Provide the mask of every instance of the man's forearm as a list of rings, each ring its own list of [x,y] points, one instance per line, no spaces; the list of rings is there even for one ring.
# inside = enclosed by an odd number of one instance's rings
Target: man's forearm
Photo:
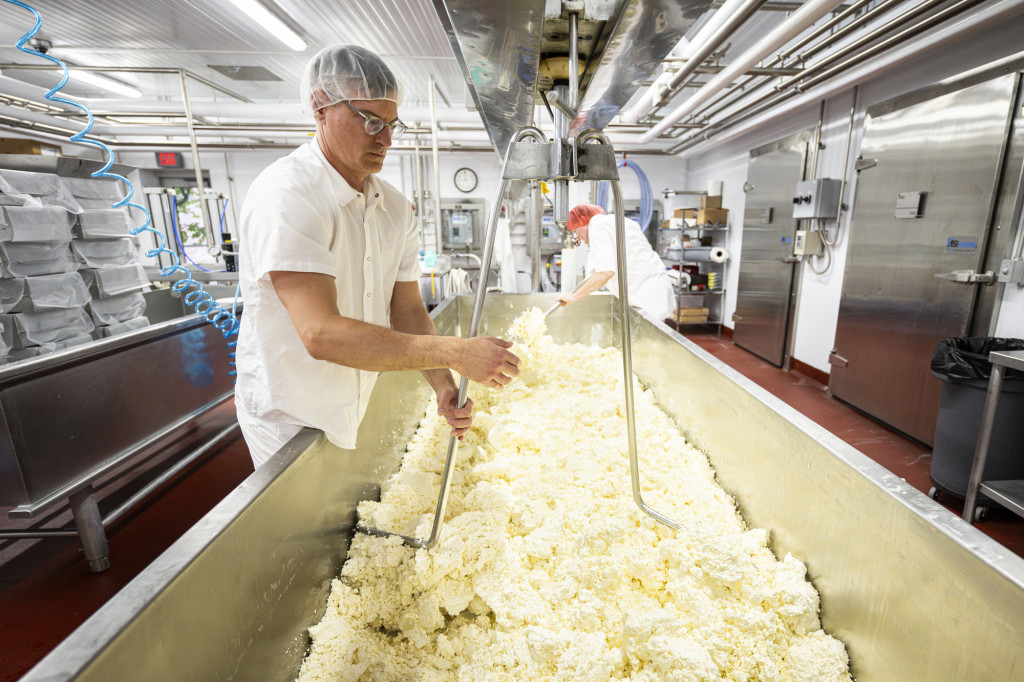
[[[341,316],[333,316],[320,320],[316,327],[300,330],[304,344],[312,357],[368,371],[434,370],[447,367],[459,352],[456,339],[436,335],[431,324],[431,333],[412,333],[383,327]]]
[[[588,278],[574,291],[565,297],[568,301],[570,298],[572,303],[581,300],[590,294],[596,291],[606,284],[614,275],[614,271],[600,271],[593,274]]]
[[[493,388],[500,388],[518,374],[519,359],[507,350],[512,343],[488,336],[465,339],[437,335],[422,303],[416,282],[396,282],[391,299],[391,322],[395,329],[375,325],[339,315],[334,278],[318,273],[271,271],[270,276],[278,297],[284,306],[307,352],[313,358],[368,371],[435,370],[450,368],[474,381]],[[445,379],[441,373],[432,373],[429,377],[433,385]]]
[[[414,307],[410,310],[392,308],[391,315],[392,328],[398,332],[428,336],[436,336],[436,329],[432,320],[421,304],[418,309]],[[445,386],[454,386],[455,382],[450,371],[446,367],[433,369],[421,369],[422,373],[427,382],[436,393]]]

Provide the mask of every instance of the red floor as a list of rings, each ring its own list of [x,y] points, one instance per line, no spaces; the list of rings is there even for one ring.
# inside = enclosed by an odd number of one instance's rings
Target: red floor
[[[17,680],[251,473],[252,465],[244,442],[236,431],[207,458],[179,476],[177,482],[149,499],[108,529],[111,568],[103,574],[92,574],[82,556],[77,540],[46,540],[30,545],[0,541],[0,682]],[[924,492],[929,489],[930,450],[891,431],[827,395],[823,384],[796,371],[784,372],[734,345],[726,336],[686,332],[700,346]],[[994,510],[978,528],[1018,554],[1024,554],[1024,520],[1002,510]],[[166,452],[189,450],[232,422],[234,412],[229,402],[204,418],[199,428],[166,447]],[[101,510],[110,509],[130,491],[120,490],[100,497]],[[958,516],[962,505],[952,498],[939,500]],[[4,527],[7,509],[0,509],[0,528]],[[145,473],[138,473],[138,480],[145,480]]]
[[[28,541],[0,541],[0,557],[23,550],[0,563],[0,681],[17,680],[185,532],[254,470],[247,448],[237,429],[216,447],[215,452],[180,474],[175,483],[156,493],[107,529],[111,569],[97,575],[90,572],[77,539],[46,539],[24,548]],[[196,429],[165,445],[154,459],[167,456],[163,452],[190,451],[235,421],[233,403],[228,402],[201,419]],[[101,512],[108,512],[131,492],[123,488],[104,496],[101,488],[99,498]],[[0,521],[7,520],[6,507],[0,510]],[[146,473],[140,473],[136,485],[147,479]],[[71,523],[66,514],[62,525]]]

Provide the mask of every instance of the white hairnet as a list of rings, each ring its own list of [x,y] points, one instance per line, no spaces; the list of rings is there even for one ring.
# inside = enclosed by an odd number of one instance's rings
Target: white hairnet
[[[389,100],[401,105],[402,93],[401,83],[380,57],[367,49],[352,45],[336,45],[324,49],[312,58],[306,68],[300,90],[301,104],[315,111],[344,100]]]

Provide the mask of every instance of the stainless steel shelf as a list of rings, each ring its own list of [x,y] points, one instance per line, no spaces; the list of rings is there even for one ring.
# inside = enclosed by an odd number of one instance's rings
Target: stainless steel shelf
[[[1024,518],[1024,480],[983,481],[984,471],[1005,373],[1009,369],[1024,371],[1024,351],[999,351],[990,353],[989,360],[993,365],[982,414],[977,443],[970,472],[963,514],[963,518],[969,523],[974,523],[979,506],[978,502],[982,494],[998,504]]]

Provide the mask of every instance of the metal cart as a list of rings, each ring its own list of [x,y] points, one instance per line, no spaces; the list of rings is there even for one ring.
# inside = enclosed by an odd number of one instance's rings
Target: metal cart
[[[962,519],[970,523],[981,520],[987,508],[979,505],[978,500],[981,494],[1024,518],[1024,480],[983,481],[984,472],[994,423],[1004,376],[1007,369],[1014,369],[1024,371],[1024,351],[990,352],[989,361],[993,364],[981,420],[977,444],[972,463]]]

